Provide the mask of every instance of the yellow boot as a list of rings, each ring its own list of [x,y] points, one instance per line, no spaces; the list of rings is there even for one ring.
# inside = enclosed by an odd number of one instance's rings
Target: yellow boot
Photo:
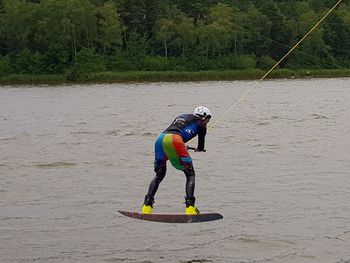
[[[144,204],[142,208],[141,213],[146,214],[152,214],[153,209],[152,206],[149,206]]]
[[[185,214],[188,215],[195,215],[200,213],[198,209],[194,206],[189,205],[191,206],[186,207]]]

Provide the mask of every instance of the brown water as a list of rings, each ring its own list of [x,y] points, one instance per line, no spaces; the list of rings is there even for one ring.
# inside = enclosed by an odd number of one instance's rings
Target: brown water
[[[214,211],[224,214],[224,220],[195,224],[164,224],[129,219],[116,213],[117,209],[138,211],[153,174],[153,143],[157,136],[177,114],[192,111],[195,106],[203,104],[212,110],[214,120],[221,116],[254,82],[217,82],[51,86],[21,86],[0,88],[0,262],[287,262],[350,262],[350,78],[297,80],[265,81],[208,133],[207,140],[207,153],[192,153],[197,174],[196,194],[198,207],[203,212]],[[169,166],[168,173],[156,196],[155,212],[178,213],[184,211],[184,175]]]

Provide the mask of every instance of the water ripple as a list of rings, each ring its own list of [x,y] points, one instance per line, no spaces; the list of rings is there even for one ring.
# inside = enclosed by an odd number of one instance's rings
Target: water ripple
[[[54,162],[50,163],[44,163],[32,165],[35,167],[44,168],[67,168],[78,165],[77,163],[63,162]]]

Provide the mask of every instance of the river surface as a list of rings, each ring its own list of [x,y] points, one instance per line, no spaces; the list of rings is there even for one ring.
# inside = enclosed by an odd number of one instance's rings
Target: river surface
[[[152,83],[56,86],[0,86],[0,262],[235,262],[273,262],[350,263],[350,78],[332,79],[279,80],[263,82],[209,131],[206,142],[207,153],[191,153],[197,174],[196,187],[197,206],[203,212],[218,212],[224,215],[224,220],[193,224],[172,224],[148,222],[127,218],[117,213],[117,209],[139,211],[150,181],[153,177],[153,144],[158,135],[180,113],[192,112],[196,105],[205,105],[211,109],[214,121],[221,117],[254,83],[250,81],[224,82]],[[180,213],[184,212],[185,176],[169,165],[168,172],[157,193],[154,213]]]

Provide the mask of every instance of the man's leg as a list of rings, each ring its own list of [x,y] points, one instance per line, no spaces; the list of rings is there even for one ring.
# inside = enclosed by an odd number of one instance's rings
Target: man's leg
[[[165,135],[164,133],[161,133],[159,137],[157,139],[155,143],[155,155],[154,170],[156,173],[155,177],[152,180],[149,186],[148,192],[146,196],[145,197],[141,212],[147,214],[151,214],[152,212],[153,205],[154,201],[154,197],[158,189],[159,185],[164,178],[166,174],[166,162],[168,158],[167,157],[163,149],[163,139]]]
[[[146,196],[145,197],[144,203],[145,205],[153,207],[154,199],[154,197],[158,189],[159,185],[162,181],[164,178],[166,174],[166,161],[159,161],[155,163],[155,170],[156,174],[149,186],[148,192]]]
[[[195,172],[193,166],[192,159],[189,154],[187,150],[186,146],[182,139],[180,135],[173,135],[173,140],[172,144],[175,150],[175,154],[171,154],[171,152],[167,153],[168,157],[172,164],[176,169],[181,170],[185,173],[186,177],[186,194],[185,198],[186,202],[186,211],[185,209],[186,214],[198,214],[199,212],[195,205],[195,199],[194,195],[195,185]]]
[[[186,176],[186,194],[185,198],[186,202],[186,207],[192,206],[195,207],[195,199],[194,195],[195,185],[195,173],[192,162],[187,162],[189,163],[183,162],[184,170],[184,172]]]

